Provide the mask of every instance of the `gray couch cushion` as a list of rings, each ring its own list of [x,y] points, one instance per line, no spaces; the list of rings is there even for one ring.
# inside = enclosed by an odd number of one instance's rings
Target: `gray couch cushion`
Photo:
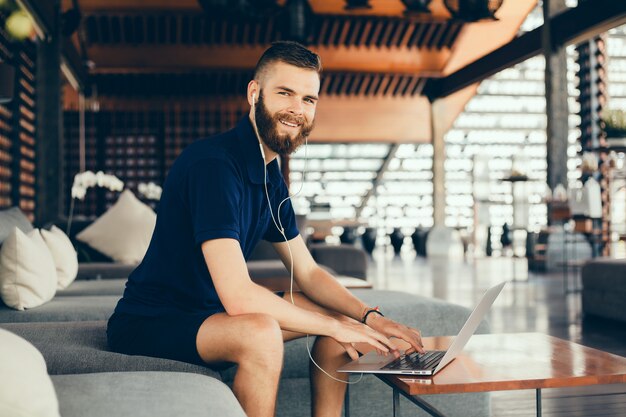
[[[88,322],[9,323],[0,324],[0,326],[24,338],[33,344],[43,355],[51,375],[60,374],[76,374],[102,372],[141,371],[166,371],[196,373],[220,378],[216,372],[206,367],[171,360],[135,355],[126,355],[108,351],[106,336],[106,321]]]
[[[281,260],[255,260],[253,261],[248,261],[247,264],[248,270],[251,278],[260,279],[264,278],[273,277],[289,276],[289,274]]]
[[[582,281],[583,285],[582,296],[582,309],[586,315],[592,315],[617,320],[626,321],[626,303],[623,302],[626,298],[626,259],[613,259],[601,258],[589,261],[582,267]]]
[[[175,416],[198,417],[245,417],[245,413],[228,387],[218,380],[200,375],[170,372],[126,372],[122,373],[99,373],[93,374],[52,376],[60,406],[60,412],[63,417],[168,417]]]
[[[136,267],[136,265],[130,265],[113,262],[81,262],[78,269],[77,280],[117,279],[121,279],[119,278],[127,279],[130,274]]]
[[[128,265],[112,262],[80,262],[77,280],[117,279],[122,278],[126,279],[136,267],[136,265]],[[259,279],[270,277],[277,277],[290,276],[282,261],[278,260],[252,260],[247,262],[249,273],[252,278]],[[335,273],[331,268],[323,267],[331,273]]]
[[[582,268],[581,273],[583,285],[584,289],[592,288],[616,290],[617,291],[626,291],[626,259],[618,259],[600,258],[588,261]]]
[[[265,278],[290,277],[290,274],[284,265],[281,260],[256,260],[254,261],[248,261],[247,265],[250,277],[256,281],[259,281]],[[337,274],[332,268],[321,265],[320,266],[333,275]]]
[[[0,323],[35,322],[68,321],[106,320],[111,316],[120,296],[60,296],[55,297],[49,302],[35,308],[22,311],[18,311],[10,308],[0,302]]]
[[[70,286],[63,290],[58,290],[56,296],[115,296],[120,298],[123,294],[127,280],[124,278],[120,279],[111,279],[89,280],[75,280]]]
[[[14,207],[0,211],[0,245],[8,237],[15,227],[17,227],[25,233],[32,231],[33,227],[31,223],[28,219],[18,207]]]
[[[367,255],[365,251],[352,245],[344,244],[338,246],[323,244],[315,244],[310,246],[310,252],[317,263],[331,268],[339,274],[363,279],[367,279]]]

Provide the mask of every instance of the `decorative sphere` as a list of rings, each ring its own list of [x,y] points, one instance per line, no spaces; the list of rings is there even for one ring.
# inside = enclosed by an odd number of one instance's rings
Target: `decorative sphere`
[[[6,21],[6,28],[10,35],[19,40],[23,40],[29,37],[33,30],[33,26],[29,16],[26,12],[19,10],[13,12]]]

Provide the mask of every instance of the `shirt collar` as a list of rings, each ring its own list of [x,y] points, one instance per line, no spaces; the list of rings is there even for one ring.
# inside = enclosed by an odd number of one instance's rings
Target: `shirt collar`
[[[259,142],[254,131],[248,115],[246,114],[238,123],[236,127],[236,131],[241,143],[246,167],[250,181],[255,184],[263,184],[265,179],[264,166],[263,158],[260,151]],[[277,157],[271,163],[267,165],[267,179],[269,184],[277,185],[282,177],[278,165]]]

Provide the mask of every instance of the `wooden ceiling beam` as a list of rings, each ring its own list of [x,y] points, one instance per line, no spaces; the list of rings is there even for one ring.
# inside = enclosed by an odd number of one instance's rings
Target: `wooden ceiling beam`
[[[425,97],[413,97],[369,96],[365,97],[341,96],[323,96],[319,102],[316,117],[316,127],[311,134],[311,142],[382,142],[405,143],[429,143],[431,139],[429,116],[430,112],[429,108],[430,104]],[[458,111],[463,111],[462,106]]]
[[[320,142],[359,143],[375,142],[408,143],[430,143],[429,101],[423,97],[413,97],[409,98],[325,96],[320,100],[316,116],[316,126],[310,137],[310,143]],[[140,109],[161,111],[173,108],[189,109],[208,108],[218,111],[228,108],[230,112],[242,111],[246,112],[250,109],[243,95],[240,97],[217,97],[211,98],[203,97],[187,98],[182,101],[167,99],[98,97],[99,111],[128,111]],[[78,95],[65,86],[64,103],[64,110],[78,110]],[[458,103],[457,108],[448,108],[450,113],[442,116],[450,119],[463,110],[463,103]]]
[[[265,46],[215,45],[144,45],[140,47],[124,45],[109,46],[101,45],[91,45],[88,50],[89,58],[97,65],[91,72],[98,73],[170,72],[216,69],[250,70],[255,67],[256,62],[266,48]],[[382,48],[348,47],[340,45],[329,47],[314,47],[310,48],[321,55],[324,69],[331,71],[388,73],[408,74],[425,77],[439,77],[451,53],[448,49],[438,50],[425,49],[417,53],[406,48]]]
[[[79,0],[79,6],[82,12],[119,11],[155,11],[160,10],[167,11],[175,10],[202,11],[198,0],[178,0],[174,1],[170,0]],[[72,0],[62,0],[62,7],[64,11],[73,7]]]
[[[516,38],[479,59],[473,61],[469,64],[448,75],[444,78],[429,81],[427,94],[432,98],[445,97],[467,87],[503,70],[543,52],[542,35],[543,26],[535,29]],[[597,0],[593,2],[583,2],[578,6],[563,12],[551,18],[551,38],[554,45],[566,45],[579,42],[618,26],[626,22],[626,3],[609,0]]]
[[[181,10],[197,11],[201,10],[198,0],[79,0],[79,6],[83,12],[118,11],[153,11],[160,10],[164,11]],[[371,9],[363,9],[345,10],[346,0],[309,0],[313,12],[317,14],[348,15],[404,17],[405,7],[401,0],[370,0]],[[431,13],[415,16],[413,20],[446,20],[450,18],[450,14],[443,4],[443,0],[434,0],[430,7]],[[72,7],[72,0],[62,0],[63,11]],[[278,5],[286,5],[286,0],[277,0]]]

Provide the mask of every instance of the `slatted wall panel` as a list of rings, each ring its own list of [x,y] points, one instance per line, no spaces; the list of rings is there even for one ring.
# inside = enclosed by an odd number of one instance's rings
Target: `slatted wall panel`
[[[115,112],[101,114],[107,121],[106,125],[110,126],[110,131],[104,136],[104,146],[102,150],[104,157],[103,171],[115,175],[125,183],[125,187],[133,191],[136,195],[154,208],[157,202],[144,199],[138,192],[138,184],[153,182],[161,186],[163,178],[163,151],[161,129],[159,121],[159,116],[156,112],[142,111],[135,112]],[[110,207],[117,199],[119,193],[106,190],[105,195],[105,208]]]
[[[35,220],[36,163],[35,140],[36,115],[35,102],[36,97],[35,84],[35,65],[36,49],[34,43],[28,41],[12,42],[4,29],[5,16],[0,11],[0,61],[7,62],[16,68],[14,98],[10,103],[0,104],[0,209],[18,205],[31,221]]]
[[[152,182],[161,186],[171,165],[185,147],[194,141],[232,128],[243,115],[245,110],[237,106],[221,106],[214,104],[192,109],[182,109],[178,106],[167,106],[162,110],[104,111],[86,113],[86,169],[96,172],[100,170],[115,175],[125,183],[125,187],[131,190],[143,201],[156,209],[157,203],[142,197],[138,192],[138,184]],[[78,113],[74,111],[64,111],[67,167],[66,186],[70,189],[73,178],[79,169]],[[117,200],[119,193],[97,188],[88,190],[85,200],[75,203],[75,215],[94,217],[100,215]]]
[[[12,193],[13,161],[12,153],[13,149],[13,139],[14,133],[12,103],[0,104],[0,208],[7,208],[13,205]],[[13,54],[10,49],[7,35],[4,29],[4,16],[0,13],[0,61],[12,63],[13,58]]]
[[[284,17],[271,17],[258,20],[242,19],[238,15],[222,16],[210,16],[201,12],[169,11],[165,12],[126,12],[122,14],[114,12],[92,12],[85,16],[85,31],[88,45],[100,44],[107,45],[126,43],[131,44],[238,45],[266,45],[275,40],[283,39],[287,28]],[[464,24],[455,21],[441,22],[420,22],[398,17],[378,16],[357,16],[317,15],[313,22],[313,29],[309,40],[312,45],[327,46],[345,46],[389,48],[433,48],[438,49],[451,48]]]
[[[80,147],[79,116],[78,112],[70,112],[66,111],[63,113],[64,121],[65,149],[65,176],[66,190],[71,190],[71,186],[75,175],[80,172]],[[100,166],[97,159],[97,134],[98,130],[97,125],[97,113],[88,112],[85,116],[86,145],[85,150],[85,169],[96,172]],[[74,215],[92,217],[96,216],[98,211],[97,196],[97,192],[90,191],[86,195],[84,201],[75,201]],[[70,191],[66,196],[65,207],[70,207]]]
[[[164,112],[165,134],[164,142],[165,154],[165,169],[167,171],[183,149],[192,142],[200,138],[204,138],[233,128],[244,113],[244,109],[234,106],[220,107],[216,105],[211,105],[192,110],[183,110],[179,108],[166,109]]]
[[[11,127],[12,112],[4,105],[0,104],[0,208],[7,208],[12,206],[11,186],[12,170],[12,157],[11,153],[12,149],[12,142],[11,138],[12,134],[12,125]]]
[[[35,82],[35,64],[36,50],[34,44],[28,42],[21,45],[20,51],[16,51],[15,60],[17,68],[17,83],[13,102],[14,110],[14,117],[18,117],[14,140],[14,153],[19,161],[18,172],[17,190],[14,189],[15,201],[19,202],[19,206],[31,221],[34,221],[36,182],[36,162],[35,139],[36,118],[35,101],[36,97]]]

